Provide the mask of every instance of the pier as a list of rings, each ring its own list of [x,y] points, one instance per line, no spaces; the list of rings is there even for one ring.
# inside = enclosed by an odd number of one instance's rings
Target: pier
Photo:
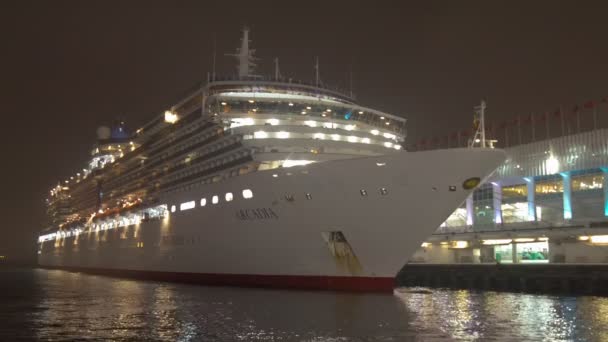
[[[416,286],[439,288],[490,290],[499,291],[538,293],[580,295],[608,295],[608,264],[517,264],[511,265],[493,264],[407,264],[399,273],[396,278],[396,285],[400,287],[405,286],[411,287]]]

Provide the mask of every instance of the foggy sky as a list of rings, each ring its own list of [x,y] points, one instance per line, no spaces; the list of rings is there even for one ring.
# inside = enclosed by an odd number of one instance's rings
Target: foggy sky
[[[218,74],[235,72],[235,62],[224,53],[233,53],[239,42],[241,28],[247,24],[259,61],[258,74],[272,74],[272,58],[279,57],[283,76],[312,81],[314,56],[319,56],[322,81],[346,88],[349,68],[353,70],[354,90],[361,104],[408,118],[408,141],[470,127],[472,107],[485,97],[488,103],[488,115],[493,121],[512,117],[517,114],[550,110],[560,104],[569,105],[608,96],[608,7],[601,2],[515,1],[424,1],[365,2],[365,7],[355,2],[226,1],[222,2],[188,1],[165,2],[3,1],[0,10],[0,49],[2,125],[2,189],[0,253],[12,256],[33,256],[35,232],[43,227],[44,199],[52,185],[83,168],[95,139],[95,128],[122,116],[133,129],[162,112],[210,71],[214,34],[217,38]]]

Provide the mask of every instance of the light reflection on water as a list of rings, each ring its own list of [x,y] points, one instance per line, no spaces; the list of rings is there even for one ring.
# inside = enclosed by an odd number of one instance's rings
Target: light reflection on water
[[[594,297],[567,297],[456,290],[437,290],[414,288],[399,289],[393,294],[361,294],[208,287],[113,278],[60,271],[12,269],[0,271],[0,299],[2,306],[0,313],[0,340],[28,339],[57,340],[87,339],[193,341],[387,341],[501,340],[608,341],[608,298]]]

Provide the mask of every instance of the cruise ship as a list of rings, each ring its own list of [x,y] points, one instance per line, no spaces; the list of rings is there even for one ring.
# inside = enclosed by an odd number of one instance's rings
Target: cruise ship
[[[315,82],[305,83],[281,77],[276,59],[273,77],[254,75],[254,58],[246,28],[236,53],[238,75],[218,78],[213,71],[205,82],[131,133],[122,121],[100,129],[88,163],[50,189],[48,200],[48,224],[38,237],[39,266],[114,275],[217,285],[367,291],[392,290],[394,276],[422,243],[504,159],[504,152],[483,147],[408,153],[402,148],[406,133],[404,118],[360,105],[349,92],[329,88],[320,81],[317,62]]]

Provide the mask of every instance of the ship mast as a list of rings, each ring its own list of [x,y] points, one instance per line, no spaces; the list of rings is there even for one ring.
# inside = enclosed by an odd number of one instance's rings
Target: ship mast
[[[256,64],[254,63],[255,57],[254,58],[255,49],[250,49],[249,46],[250,41],[249,38],[249,30],[246,26],[243,30],[243,36],[241,40],[241,47],[237,49],[237,54],[229,54],[229,56],[233,56],[237,58],[238,64],[238,74],[239,78],[246,78],[250,76],[253,71]]]
[[[486,140],[485,121],[485,114],[486,104],[485,100],[482,100],[479,106],[474,107],[474,114],[473,127],[475,131],[472,139],[469,143],[469,147],[474,148],[472,147],[490,148],[494,148],[494,144],[496,140]]]

